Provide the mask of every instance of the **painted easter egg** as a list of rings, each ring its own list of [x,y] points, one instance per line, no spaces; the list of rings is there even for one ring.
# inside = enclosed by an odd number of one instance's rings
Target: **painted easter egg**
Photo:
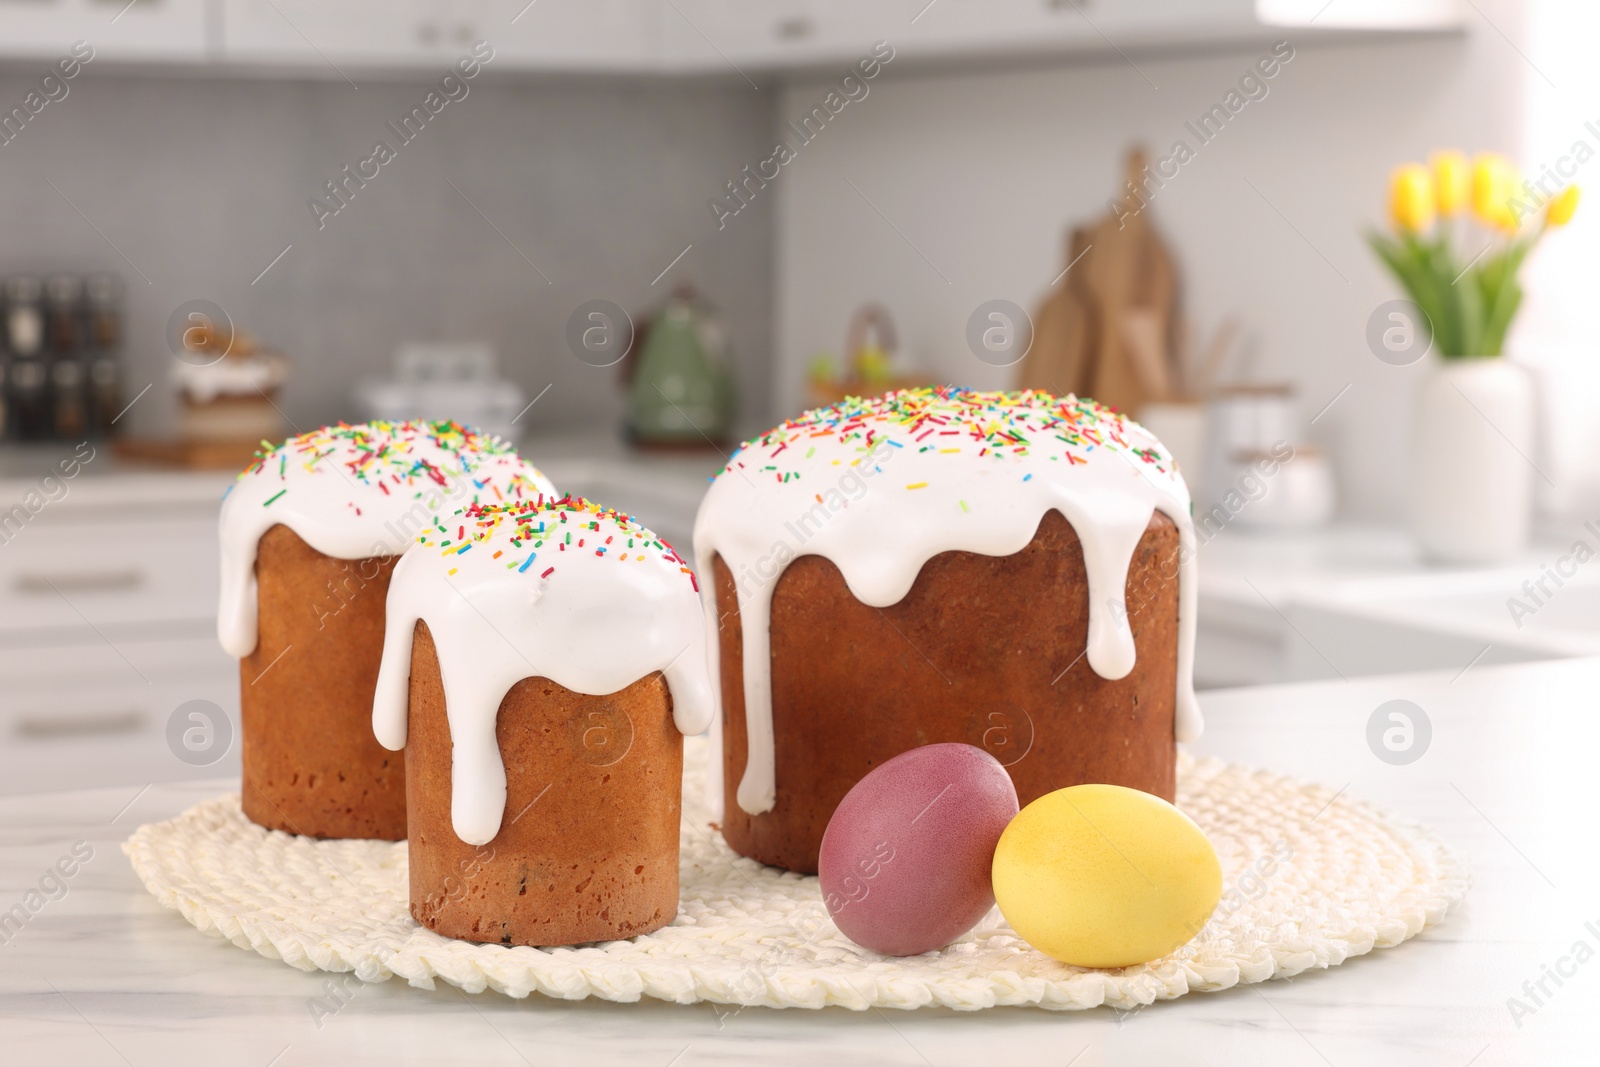
[[[1222,894],[1221,867],[1214,849],[1198,826],[1174,806],[1150,794],[1121,786],[1090,784],[1056,790],[1027,805],[1006,828],[994,853],[993,886],[1000,910],[1017,934],[1037,949],[1061,961],[1082,967],[1107,968],[1130,966],[1160,958],[1187,943],[1208,921]]]
[[[995,904],[990,875],[996,842],[1018,811],[1018,797],[1006,769],[983,749],[964,744],[940,743],[909,750],[873,769],[851,789],[829,820],[820,849],[819,878],[827,909],[841,931],[857,944],[887,955],[908,956],[942,948],[975,926]]]

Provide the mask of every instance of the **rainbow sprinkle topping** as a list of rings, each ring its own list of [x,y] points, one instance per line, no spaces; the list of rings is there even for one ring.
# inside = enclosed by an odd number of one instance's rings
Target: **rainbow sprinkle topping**
[[[501,504],[474,504],[458,511],[449,519],[439,518],[416,539],[418,544],[435,548],[444,556],[460,556],[478,544],[488,548],[488,542],[506,543],[491,558],[506,557],[505,569],[522,575],[538,560],[547,565],[537,577],[547,579],[555,572],[562,553],[571,552],[626,563],[642,563],[653,558],[673,566],[686,576],[695,592],[699,592],[697,580],[689,565],[672,546],[627,514],[569,494],[558,499],[540,498]]]
[[[378,421],[357,425],[339,424],[303,433],[277,446],[263,440],[253,462],[236,477],[241,482],[253,476],[284,479],[291,463],[309,472],[342,475],[352,488],[364,488],[394,496],[398,491],[420,498],[425,490],[449,486],[452,479],[475,474],[489,461],[498,459],[515,467],[521,466],[511,445],[499,438],[472,430],[455,422],[395,422]],[[473,489],[492,492],[495,502],[540,494],[539,486],[519,468],[498,480],[471,478]],[[289,491],[286,487],[267,501],[268,505]]]
[[[1000,461],[1021,456],[1045,457],[1080,466],[1096,448],[1110,448],[1163,474],[1177,470],[1169,454],[1130,439],[1130,428],[1137,425],[1116,410],[1072,395],[1059,397],[1044,391],[985,392],[947,386],[894,391],[874,398],[848,397],[840,403],[807,412],[742,445],[722,472],[742,471],[748,476],[773,476],[780,484],[802,477],[794,456],[811,457],[813,439],[830,438],[860,454],[848,463],[853,467],[883,442],[920,453],[988,458]],[[928,482],[906,483],[905,490],[925,488]]]

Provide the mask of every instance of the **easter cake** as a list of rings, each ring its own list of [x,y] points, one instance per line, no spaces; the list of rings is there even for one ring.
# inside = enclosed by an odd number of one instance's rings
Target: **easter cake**
[[[511,945],[555,946],[636,936],[666,925],[677,915],[683,735],[704,731],[713,716],[703,617],[695,576],[674,549],[629,517],[577,498],[471,508],[428,529],[393,569],[372,722],[378,741],[405,754],[410,913],[417,922],[447,937]]]
[[[222,646],[241,661],[242,810],[259,825],[316,837],[400,840],[406,836],[402,763],[374,740],[369,722],[382,642],[385,598],[395,560],[422,530],[473,501],[537,499],[554,495],[549,481],[503,442],[448,422],[375,423],[323,428],[262,449],[226,494],[220,515],[221,585],[218,631]]]
[[[694,538],[708,615],[709,649],[719,700],[722,833],[737,853],[792,870],[814,873],[828,818],[857,780],[897,754],[938,741],[983,746],[1007,767],[1022,805],[1062,787],[1093,782],[1129,787],[1173,800],[1177,741],[1197,737],[1201,724],[1191,682],[1196,598],[1189,494],[1169,454],[1139,425],[1092,401],[1034,391],[1002,393],[943,388],[900,391],[813,410],[744,445],[713,481],[697,516]]]

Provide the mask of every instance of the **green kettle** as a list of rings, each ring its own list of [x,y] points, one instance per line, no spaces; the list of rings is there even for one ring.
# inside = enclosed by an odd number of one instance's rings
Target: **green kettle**
[[[628,436],[631,442],[642,447],[726,447],[731,441],[736,395],[727,366],[725,333],[716,316],[700,301],[690,287],[678,287],[646,328],[644,341],[629,379]]]

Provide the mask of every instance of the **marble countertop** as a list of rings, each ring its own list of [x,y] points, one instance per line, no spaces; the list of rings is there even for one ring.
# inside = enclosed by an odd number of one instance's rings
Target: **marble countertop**
[[[0,927],[0,1009],[8,1062],[289,1067],[300,1064],[627,1064],[631,1067],[686,1067],[707,1063],[964,1065],[982,1061],[1088,1067],[1113,1063],[1502,1065],[1588,1061],[1600,1032],[1592,1009],[1600,984],[1600,882],[1594,831],[1600,809],[1591,767],[1600,743],[1594,696],[1600,689],[1600,658],[1451,672],[1212,692],[1204,697],[1209,729],[1196,750],[1317,780],[1433,826],[1475,869],[1475,886],[1460,911],[1410,943],[1298,978],[1158,1004],[1131,1014],[1003,1009],[980,1013],[732,1010],[705,1004],[566,1002],[415,989],[393,981],[331,995],[328,974],[305,973],[200,933],[145,894],[118,847],[133,829],[233,786],[224,780],[0,798],[0,912],[31,899],[40,905],[21,928]],[[1432,723],[1426,754],[1407,766],[1381,761],[1367,745],[1367,722],[1380,703],[1413,700]],[[1558,987],[1544,966],[1568,972]]]
[[[1427,560],[1404,527],[1350,522],[1313,530],[1268,532],[1226,529],[1202,545],[1198,558],[1203,598],[1212,606],[1236,605],[1254,610],[1305,602],[1375,615],[1419,619],[1429,624],[1499,641],[1549,642],[1551,655],[1591,655],[1600,653],[1600,626],[1589,616],[1560,628],[1540,624],[1550,613],[1531,611],[1524,629],[1504,610],[1507,598],[1516,597],[1532,608],[1566,598],[1575,589],[1600,590],[1600,567],[1588,568],[1583,561],[1600,554],[1600,523],[1546,520],[1528,545],[1505,562],[1482,565],[1445,564]],[[1493,612],[1464,614],[1459,609],[1481,598]],[[1561,576],[1545,577],[1554,564],[1566,558]],[[1580,541],[1588,553],[1573,552]],[[1544,578],[1543,590],[1530,584]]]
[[[1453,565],[1427,560],[1404,528],[1347,522],[1316,530],[1265,532],[1229,526],[1202,543],[1198,564],[1202,646],[1196,676],[1205,686],[1294,681],[1453,668],[1600,655],[1600,566],[1589,562],[1600,554],[1600,522],[1546,520],[1528,546],[1508,560],[1490,565]],[[1207,640],[1224,633],[1230,640]]]

